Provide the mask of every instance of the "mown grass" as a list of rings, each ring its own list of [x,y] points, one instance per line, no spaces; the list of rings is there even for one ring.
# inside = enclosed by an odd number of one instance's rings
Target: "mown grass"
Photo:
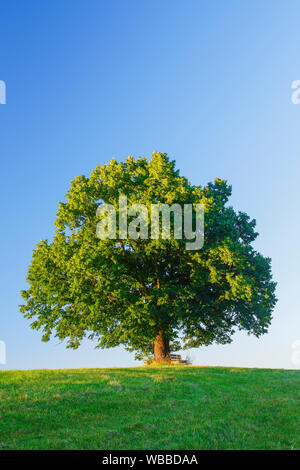
[[[148,367],[117,369],[37,370],[31,371],[0,371],[0,449],[174,449],[300,449],[299,429],[300,371],[226,368],[206,368],[187,366],[172,366],[168,367]]]

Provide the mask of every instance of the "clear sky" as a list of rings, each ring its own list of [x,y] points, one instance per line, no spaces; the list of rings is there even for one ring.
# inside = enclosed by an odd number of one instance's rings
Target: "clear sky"
[[[120,160],[129,155],[150,156],[154,150],[168,153],[191,183],[204,185],[216,177],[227,179],[233,185],[232,205],[255,218],[260,235],[255,244],[256,249],[272,259],[274,277],[278,284],[277,293],[278,301],[269,333],[258,339],[237,333],[230,345],[215,345],[190,351],[194,364],[284,368],[299,368],[300,364],[292,361],[293,343],[300,339],[299,275],[300,271],[299,240],[300,106],[291,102],[291,82],[300,78],[300,2],[281,0],[168,1],[33,0],[27,1],[3,0],[0,7],[0,80],[5,81],[7,89],[6,104],[0,105],[1,207],[1,260],[0,339],[6,343],[7,361],[0,369],[129,366],[136,364],[134,357],[122,348],[95,351],[93,343],[87,341],[77,351],[67,350],[55,340],[42,344],[40,333],[32,330],[19,312],[20,290],[26,288],[25,276],[35,242],[53,235],[57,202],[63,200],[72,179],[115,157]]]

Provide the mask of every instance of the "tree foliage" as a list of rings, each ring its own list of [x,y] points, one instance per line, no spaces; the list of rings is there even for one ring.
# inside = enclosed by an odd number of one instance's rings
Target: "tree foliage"
[[[236,213],[228,203],[232,187],[219,178],[203,187],[193,185],[175,169],[175,162],[169,160],[166,154],[154,153],[151,159],[129,157],[122,163],[112,160],[107,164],[97,166],[89,177],[79,176],[72,181],[64,203],[60,203],[55,223],[56,231],[52,241],[43,240],[36,245],[27,278],[29,288],[21,293],[26,303],[20,307],[25,317],[33,320],[31,328],[43,330],[43,340],[48,341],[52,333],[61,340],[67,339],[68,347],[77,348],[85,336],[95,340],[98,346],[105,348],[123,345],[139,358],[151,355],[158,332],[162,331],[172,351],[214,343],[229,343],[236,328],[258,336],[267,332],[275,302],[275,284],[272,280],[270,259],[264,257],[251,246],[256,237],[255,222],[242,212]],[[97,208],[103,201],[114,205],[118,213],[119,194],[127,195],[128,204],[142,203],[150,208],[151,203],[180,204],[203,204],[205,209],[205,239],[203,249],[196,251],[186,251],[185,240],[171,239],[101,240],[96,236]]]

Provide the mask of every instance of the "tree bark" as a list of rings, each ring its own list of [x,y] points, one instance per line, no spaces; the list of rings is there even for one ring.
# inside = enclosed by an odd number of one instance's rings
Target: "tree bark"
[[[158,362],[171,362],[170,351],[169,346],[169,342],[168,338],[166,338],[161,330],[160,330],[157,335],[154,344],[154,360]]]

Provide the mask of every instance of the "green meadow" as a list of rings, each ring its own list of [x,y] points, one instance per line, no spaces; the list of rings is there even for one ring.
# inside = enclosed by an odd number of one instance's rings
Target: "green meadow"
[[[292,370],[250,369],[210,367],[176,366],[153,367],[146,366],[135,368],[8,371],[0,371],[0,449],[145,449],[149,450],[210,449],[300,449],[300,444],[300,371]]]

